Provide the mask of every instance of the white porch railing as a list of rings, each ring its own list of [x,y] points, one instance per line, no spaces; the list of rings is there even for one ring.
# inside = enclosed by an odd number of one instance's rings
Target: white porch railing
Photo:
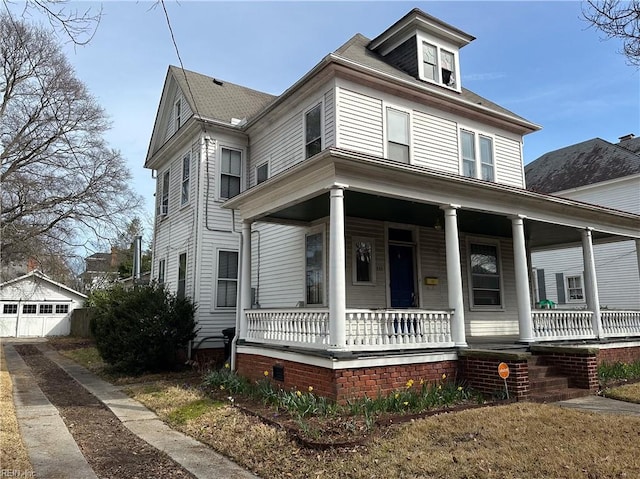
[[[450,328],[452,311],[396,310],[382,310],[348,309],[346,316],[346,336],[347,348],[351,350],[376,350],[447,347],[453,346]]]
[[[453,311],[394,310],[347,309],[345,329],[346,333],[345,350],[364,350],[373,351],[426,348],[453,347],[450,328]],[[329,344],[329,309],[294,308],[296,309],[268,309],[246,310],[248,328],[246,338],[249,341],[270,344],[276,344],[321,349],[326,349]]]
[[[640,335],[640,311],[621,311],[603,310],[601,313],[601,319],[604,333],[606,337],[615,337],[638,336]]]
[[[592,311],[574,310],[536,310],[532,312],[534,338],[544,340],[561,340],[584,339],[595,338],[591,321],[593,315]]]

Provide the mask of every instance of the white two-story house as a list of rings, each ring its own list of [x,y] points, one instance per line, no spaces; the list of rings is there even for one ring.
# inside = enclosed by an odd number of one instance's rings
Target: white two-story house
[[[313,379],[315,391],[337,399],[389,390],[412,377],[436,378],[444,374],[462,374],[458,359],[474,338],[511,336],[525,344],[558,339],[604,338],[609,323],[596,308],[583,314],[536,311],[532,308],[530,248],[567,243],[580,243],[585,253],[585,272],[595,278],[592,256],[593,242],[640,238],[640,216],[526,191],[523,166],[523,137],[540,127],[463,87],[459,51],[475,38],[415,8],[372,41],[358,34],[325,58],[277,98],[176,67],[169,67],[146,162],[157,178],[153,278],[197,301],[198,336],[193,348],[219,346],[223,328],[237,327],[231,363],[243,375],[257,379],[267,369],[287,387]],[[640,334],[640,312],[629,326],[629,334]],[[589,306],[597,305],[597,290],[591,287]]]

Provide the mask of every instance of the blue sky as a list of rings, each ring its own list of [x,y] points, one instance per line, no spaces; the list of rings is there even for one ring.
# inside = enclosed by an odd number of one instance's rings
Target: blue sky
[[[596,137],[616,142],[618,137],[628,133],[640,134],[640,75],[638,69],[627,65],[618,40],[602,41],[602,34],[581,20],[581,2],[472,1],[422,2],[252,2],[182,1],[178,3],[167,0],[171,23],[185,68],[272,94],[280,94],[309,70],[327,54],[335,50],[357,32],[372,39],[413,8],[417,7],[475,36],[476,40],[461,50],[462,85],[543,127],[541,131],[525,137],[524,155],[526,163],[551,150]],[[179,65],[162,9],[149,1],[104,1],[103,17],[94,39],[85,47],[64,46],[77,73],[110,116],[113,126],[107,137],[112,147],[120,150],[130,165],[137,191],[145,197],[150,217],[153,210],[154,181],[143,165],[168,65]],[[80,10],[99,5],[87,1],[74,4]],[[17,13],[19,2],[12,7]]]

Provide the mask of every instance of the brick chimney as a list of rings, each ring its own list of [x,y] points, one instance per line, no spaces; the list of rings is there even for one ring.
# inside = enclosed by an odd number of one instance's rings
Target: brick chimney
[[[27,260],[27,271],[28,273],[38,269],[38,262],[35,258],[31,257]]]

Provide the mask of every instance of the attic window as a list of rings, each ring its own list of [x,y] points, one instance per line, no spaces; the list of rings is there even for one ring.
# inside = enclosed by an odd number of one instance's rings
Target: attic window
[[[426,42],[422,42],[422,79],[433,82],[452,88],[457,89],[456,54],[444,49],[437,45]]]
[[[175,129],[176,131],[180,128],[181,124],[181,99],[178,99],[175,103],[174,111],[175,125]]]

